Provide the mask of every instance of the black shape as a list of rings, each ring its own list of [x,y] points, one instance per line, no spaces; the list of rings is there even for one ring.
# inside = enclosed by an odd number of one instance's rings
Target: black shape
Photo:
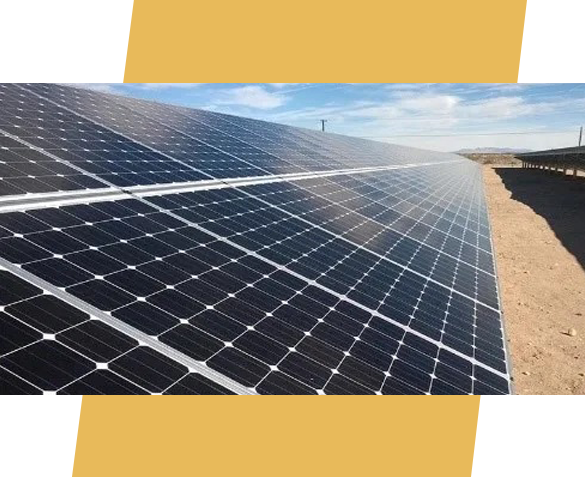
[[[401,346],[396,356],[401,360],[429,374],[431,374],[435,368],[436,363],[434,358],[432,358],[427,355],[407,346]]]
[[[191,319],[190,323],[194,326],[214,336],[223,341],[232,341],[246,331],[246,327],[238,322],[215,310],[206,310]]]
[[[210,368],[214,369],[248,387],[254,387],[267,375],[270,370],[268,366],[238,350],[232,347],[225,348],[211,359],[207,363]]]
[[[255,331],[248,331],[241,336],[233,343],[235,347],[270,365],[276,365],[288,352],[288,348],[273,340]]]
[[[326,394],[333,395],[373,395],[375,392],[347,378],[340,374],[334,374],[330,380],[324,390]]]
[[[274,316],[290,325],[303,331],[309,331],[318,323],[317,319],[299,309],[289,305],[285,305],[274,311]]]
[[[17,237],[11,237],[2,240],[0,243],[0,256],[14,263],[19,264],[40,260],[51,257],[51,253],[35,245],[23,238]]]
[[[416,388],[425,392],[429,390],[431,382],[431,375],[412,366],[404,361],[396,360],[393,364],[390,370],[391,375]]]
[[[136,269],[143,273],[167,285],[175,285],[189,279],[190,275],[167,263],[158,260],[140,266]]]
[[[331,369],[327,368],[308,358],[298,353],[292,352],[278,365],[279,370],[293,377],[315,389],[319,390],[324,387],[332,373]]]
[[[79,251],[86,249],[88,246],[64,233],[59,231],[51,231],[53,230],[40,233],[27,235],[27,239],[41,247],[53,253],[62,255]]]
[[[60,390],[57,394],[70,395],[141,395],[148,394],[148,392],[125,379],[107,370],[96,370],[90,374],[74,382],[68,386]]]
[[[216,309],[237,321],[247,326],[253,326],[266,316],[264,312],[245,302],[236,298],[225,300],[214,307]]]
[[[54,258],[47,259],[23,265],[24,269],[53,284],[59,287],[67,287],[71,285],[92,279],[93,275],[70,263],[65,260]]]
[[[43,394],[41,390],[33,386],[20,378],[0,367],[0,395],[38,395]]]
[[[171,386],[189,372],[187,368],[148,347],[139,347],[122,356],[116,360],[109,364],[109,369],[153,393],[161,393]]]
[[[491,387],[500,392],[505,393],[509,393],[509,384],[507,380],[502,377],[495,374],[479,366],[474,366],[474,377],[479,381]]]
[[[27,213],[21,212],[12,212],[8,213],[0,214],[0,226],[16,234],[20,234],[24,235],[32,233],[45,231],[51,229],[51,226],[44,222],[36,219]]]
[[[55,334],[89,320],[89,315],[69,305],[56,297],[49,295],[43,295],[19,303],[9,307],[5,310],[15,317],[27,323],[41,332],[49,334]]]
[[[296,350],[300,353],[306,356],[328,368],[335,369],[344,358],[344,353],[337,349],[311,336],[307,336],[296,346]]]
[[[363,341],[357,341],[350,350],[352,356],[363,361],[376,368],[385,372],[388,370],[393,360],[392,355],[391,355],[376,348]]]
[[[131,295],[116,287],[102,280],[92,280],[69,288],[66,290],[75,296],[104,311],[111,311],[115,309],[127,305],[135,300]]]
[[[287,324],[281,320],[271,317],[267,317],[256,325],[255,329],[265,335],[270,337],[288,347],[294,347],[305,335],[303,332],[296,328]]]
[[[436,395],[458,395],[467,394],[462,390],[447,383],[439,379],[434,379],[431,389],[431,394]]]
[[[344,360],[338,369],[340,373],[358,383],[375,391],[379,390],[381,387],[385,376],[383,372],[375,368],[360,360],[358,360],[348,355]]]
[[[174,316],[149,303],[137,301],[125,307],[118,309],[112,313],[115,317],[143,332],[152,336],[157,336],[166,331],[179,324],[179,320]]]
[[[201,303],[175,290],[169,289],[170,290],[165,290],[147,298],[147,302],[148,302],[171,314],[181,319],[187,319],[204,310],[206,308]]]
[[[167,390],[164,394],[173,395],[233,395],[235,393],[215,382],[197,373],[190,373]]]
[[[319,323],[310,333],[315,337],[343,351],[348,351],[354,345],[354,338],[350,335],[336,328],[325,323]]]
[[[0,270],[0,305],[2,306],[33,297],[42,293],[40,289],[25,281],[6,271]]]
[[[393,377],[386,378],[386,380],[382,389],[382,394],[387,395],[420,395],[424,394],[424,392],[403,382]]]
[[[44,340],[15,352],[6,357],[0,359],[0,365],[41,389],[48,391],[54,391],[59,389],[95,369],[95,364],[73,351],[54,341],[48,341]]]
[[[5,313],[0,313],[0,328],[2,331],[0,334],[0,356],[7,354],[42,339],[42,334],[30,327],[24,324]]]
[[[162,290],[166,288],[165,285],[136,270],[125,270],[108,276],[106,280],[120,288],[138,297],[146,297]]]
[[[272,372],[257,386],[257,392],[261,394],[276,395],[302,395],[317,394],[315,390],[288,376],[280,372]]]
[[[208,359],[224,347],[224,344],[220,341],[190,325],[179,325],[159,337],[160,341],[172,347],[198,361],[204,361]]]
[[[94,361],[102,363],[106,363],[116,358],[139,345],[137,341],[101,322],[96,320],[92,320],[56,335],[57,340]]]

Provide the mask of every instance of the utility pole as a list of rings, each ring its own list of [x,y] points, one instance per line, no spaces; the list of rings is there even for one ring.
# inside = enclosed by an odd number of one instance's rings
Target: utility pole
[[[321,127],[322,132],[325,132],[325,123],[329,122],[327,121],[329,120],[321,119],[321,123],[322,129]]]
[[[579,148],[582,144],[583,132],[583,127],[582,125],[580,129],[579,142]]]

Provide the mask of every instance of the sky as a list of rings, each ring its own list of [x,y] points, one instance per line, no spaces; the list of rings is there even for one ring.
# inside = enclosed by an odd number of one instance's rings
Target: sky
[[[585,84],[519,84],[515,83],[457,84],[430,83],[418,84],[366,83],[142,83],[138,84],[91,84],[83,86],[102,91],[260,119],[313,129],[321,129],[320,119],[327,119],[327,131],[393,143],[441,151],[457,151],[462,149],[491,147],[533,150],[574,146],[578,143],[580,126],[585,124]]]

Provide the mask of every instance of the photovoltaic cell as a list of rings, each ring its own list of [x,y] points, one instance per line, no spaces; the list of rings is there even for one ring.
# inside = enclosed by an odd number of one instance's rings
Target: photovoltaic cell
[[[0,97],[8,112],[2,124],[4,151],[28,150],[75,172],[56,177],[83,176],[98,187],[125,193],[126,199],[93,197],[50,205],[34,201],[36,189],[6,192],[13,196],[32,191],[32,202],[0,205],[0,259],[22,278],[2,271],[18,287],[2,287],[3,311],[10,334],[0,361],[1,392],[117,393],[227,393],[244,390],[265,394],[497,394],[511,392],[489,224],[478,167],[459,157],[309,131],[254,120],[107,95],[55,85],[1,85]],[[2,169],[0,184],[8,191],[14,178]],[[63,307],[75,310],[70,322],[62,323]],[[229,186],[221,181],[228,178],[241,180]],[[164,190],[138,186],[166,186]],[[40,174],[34,180],[49,182]]]

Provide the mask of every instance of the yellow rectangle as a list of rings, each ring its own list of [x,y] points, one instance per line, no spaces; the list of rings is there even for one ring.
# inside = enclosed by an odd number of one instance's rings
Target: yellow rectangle
[[[451,397],[264,397],[94,397],[83,397],[74,471],[74,477],[83,477],[215,475],[264,476],[368,476],[379,475],[469,477],[471,473],[480,398],[471,396]]]
[[[263,0],[231,1],[171,1],[135,0],[124,82],[254,82],[275,80],[325,82],[517,82],[526,0],[453,0],[420,2],[365,0],[359,2],[301,0],[282,2]]]

